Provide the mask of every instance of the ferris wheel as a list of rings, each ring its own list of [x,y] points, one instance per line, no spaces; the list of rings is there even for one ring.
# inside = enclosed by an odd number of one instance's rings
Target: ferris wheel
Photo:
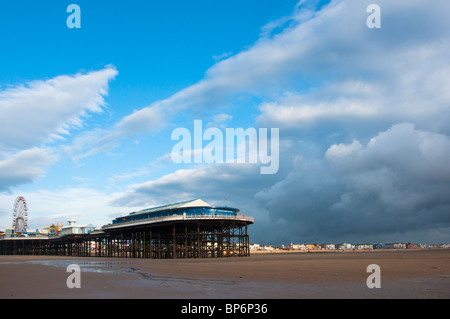
[[[18,197],[17,197],[14,204],[13,217],[13,226],[15,233],[20,234],[24,233],[26,230],[28,226],[28,209],[26,201],[24,197],[20,196]]]

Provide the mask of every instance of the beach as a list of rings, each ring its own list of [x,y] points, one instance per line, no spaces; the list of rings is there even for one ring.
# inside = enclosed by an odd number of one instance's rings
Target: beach
[[[41,256],[0,256],[0,299],[26,298],[65,299],[93,298],[148,299],[293,299],[333,298],[382,299],[405,298],[435,299],[450,298],[450,249],[437,249],[435,250],[406,250],[318,253],[253,254],[249,257],[236,257],[209,259],[173,259],[169,260]],[[80,288],[68,288],[66,281],[72,273],[67,271],[67,265],[75,264],[80,266]],[[380,288],[369,288],[366,282],[371,273],[367,271],[367,266],[377,264],[380,270]]]

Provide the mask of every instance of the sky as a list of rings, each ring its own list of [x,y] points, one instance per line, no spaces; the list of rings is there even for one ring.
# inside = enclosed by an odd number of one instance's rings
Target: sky
[[[251,242],[276,245],[293,243],[368,243],[389,242],[450,243],[450,76],[450,3],[445,0],[381,0],[277,1],[273,0],[117,1],[19,1],[0,3],[0,230],[11,226],[14,199],[23,195],[28,202],[30,228],[76,219],[81,224],[105,225],[117,217],[141,209],[199,198],[212,205],[237,207],[243,214],[256,218],[249,230]],[[173,150],[178,142],[171,135],[178,128],[188,129],[192,136],[193,153],[205,151],[209,140],[194,145],[194,120],[201,120],[204,129],[217,128],[224,136],[227,128],[278,129],[279,168],[272,174],[261,174],[262,161],[173,162]],[[66,10],[71,3],[78,4],[80,28],[69,28],[68,18],[75,12]],[[377,18],[367,7],[376,3],[379,9]],[[376,18],[380,27],[368,27]]]

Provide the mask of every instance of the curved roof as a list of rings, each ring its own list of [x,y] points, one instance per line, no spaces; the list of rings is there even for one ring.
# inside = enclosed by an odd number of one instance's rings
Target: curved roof
[[[236,211],[240,211],[238,209],[227,207],[214,207],[212,206],[200,199],[193,199],[195,200],[191,200],[172,204],[161,206],[156,207],[142,210],[137,212],[133,212],[128,215],[134,215],[150,213],[154,213],[162,211],[177,209],[182,208],[204,207],[211,208],[227,209]]]

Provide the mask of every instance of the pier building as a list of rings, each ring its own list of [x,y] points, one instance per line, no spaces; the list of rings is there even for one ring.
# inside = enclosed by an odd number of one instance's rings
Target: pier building
[[[57,236],[45,238],[4,238],[0,240],[0,254],[5,255],[17,254],[30,255],[88,256],[107,257],[138,258],[197,258],[243,256],[250,256],[248,226],[254,223],[254,218],[243,215],[238,208],[212,206],[200,199],[146,209],[115,218],[111,223],[88,232],[70,233],[63,232]]]

